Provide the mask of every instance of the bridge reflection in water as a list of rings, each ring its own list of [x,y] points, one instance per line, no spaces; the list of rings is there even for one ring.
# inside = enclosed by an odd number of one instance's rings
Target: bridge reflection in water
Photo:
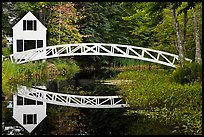
[[[119,96],[85,96],[75,95],[65,94],[47,91],[45,90],[45,86],[38,86],[30,88],[29,88],[25,86],[18,86],[17,89],[17,93],[13,95],[13,118],[21,125],[30,133],[34,130],[41,121],[47,116],[46,111],[46,107],[47,107],[46,103],[58,105],[75,107],[88,108],[118,108],[129,107],[129,105]]]
[[[30,99],[32,99],[45,102],[48,103],[58,105],[75,107],[92,108],[116,108],[127,107],[129,106],[126,101],[125,103],[122,98],[123,97],[117,96],[87,96],[73,95],[60,93],[52,92],[37,88],[29,88],[25,86],[19,86],[18,89],[18,96],[24,97]]]

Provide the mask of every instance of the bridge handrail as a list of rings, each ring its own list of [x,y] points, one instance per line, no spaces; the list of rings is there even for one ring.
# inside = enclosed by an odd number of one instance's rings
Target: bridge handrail
[[[44,90],[42,90],[34,88],[28,88],[25,86],[18,86],[18,95],[24,97],[31,99],[37,99],[38,101],[42,101],[53,104],[60,105],[76,107],[80,107],[99,108],[114,108],[127,107],[129,106],[126,101],[126,104],[121,104],[122,98],[121,96],[89,96],[73,95],[61,93],[52,92]],[[105,99],[105,101],[100,102],[98,101],[102,99]],[[105,104],[103,103],[107,103],[108,100],[110,104]],[[120,99],[119,101],[115,100],[113,99]],[[71,104],[71,100],[73,101]],[[92,104],[87,104],[90,103]],[[81,100],[78,100],[79,99]],[[73,103],[74,102],[76,103]]]
[[[52,48],[56,48],[61,47],[73,45],[72,46],[88,45],[101,45],[99,46],[103,45],[108,46],[123,47],[126,48],[139,49],[153,52],[162,54],[174,57],[178,60],[178,55],[171,53],[169,53],[167,52],[154,49],[147,48],[135,46],[129,45],[116,44],[108,43],[77,43],[73,44],[65,44],[50,46],[46,47],[46,49]],[[192,62],[192,60],[188,58],[185,58],[186,61],[188,61]]]
[[[67,45],[67,46],[71,45],[75,46],[82,45],[103,45],[114,46],[123,47],[127,48],[128,47],[136,49],[143,49],[148,51],[157,52],[158,54],[158,51],[163,54],[169,55],[172,56],[178,57],[178,55],[171,53],[169,53],[167,52],[154,49],[147,48],[135,46],[129,45],[116,44],[106,43],[81,43],[75,44],[77,43],[73,44],[64,44],[51,46],[47,46],[46,49],[52,48],[63,47]]]
[[[44,55],[37,58],[37,57],[32,59],[35,60],[49,58],[61,56],[83,55],[97,55],[114,56],[132,58],[148,61],[158,63],[172,67],[175,67],[174,63],[176,59],[177,61],[178,59],[178,55],[170,53],[163,51],[141,47],[134,46],[130,45],[126,45],[107,43],[76,43],[74,44],[63,44],[51,46],[47,46],[46,48],[42,48],[34,49],[22,52],[20,52],[10,55],[11,59],[15,56],[17,56],[20,60],[19,62],[21,63],[21,56],[23,59],[23,55],[29,54],[33,53],[33,54],[43,50],[46,50]],[[192,61],[191,59],[185,58],[186,61]],[[117,49],[118,53],[115,53],[113,49]],[[169,60],[169,57],[173,58],[173,62]],[[165,61],[159,59],[160,55]],[[79,52],[75,52],[80,49],[81,48],[83,49]],[[99,49],[101,49],[105,51],[105,53],[100,51]],[[134,54],[132,55],[128,53],[132,51]],[[149,57],[145,57],[145,53],[149,55]],[[110,49],[105,48],[109,45],[111,49]],[[120,48],[126,48],[125,51],[124,51]],[[69,48],[73,46],[75,48],[72,50],[73,49]],[[47,55],[51,52],[53,52],[51,55]],[[22,61],[23,63],[29,61],[29,60],[25,61]],[[58,48],[62,48],[63,49],[58,50]],[[140,50],[141,54],[137,51]],[[90,48],[89,45],[93,45]],[[62,52],[66,52],[62,54],[61,55]],[[156,55],[158,57],[155,57],[155,53]]]

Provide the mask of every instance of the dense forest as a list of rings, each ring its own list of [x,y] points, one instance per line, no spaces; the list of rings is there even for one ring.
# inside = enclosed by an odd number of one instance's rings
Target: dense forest
[[[134,45],[134,46],[145,47],[165,51],[179,55],[180,66],[183,66],[185,57],[189,58],[198,63],[201,63],[202,35],[202,2],[122,2],[2,2],[2,28],[3,34],[10,35],[12,36],[12,27],[30,10],[47,28],[47,37],[48,41],[46,45],[50,46],[58,44],[73,43],[81,43],[85,42],[96,43],[112,43]],[[106,57],[89,57],[90,59],[99,61],[103,63],[107,60],[115,61],[115,58],[111,59],[107,59]]]

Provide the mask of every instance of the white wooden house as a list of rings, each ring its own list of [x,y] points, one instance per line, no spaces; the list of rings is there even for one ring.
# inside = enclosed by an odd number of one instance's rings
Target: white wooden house
[[[29,133],[33,131],[42,120],[47,116],[46,111],[46,103],[41,101],[33,100],[26,98],[20,96],[16,94],[14,94],[13,97],[13,118],[29,132]],[[20,89],[19,89],[17,90],[22,90]]]
[[[15,54],[17,52],[21,52],[32,49],[41,48],[46,48],[46,32],[47,28],[29,11],[21,20],[12,27],[13,31],[13,54]]]

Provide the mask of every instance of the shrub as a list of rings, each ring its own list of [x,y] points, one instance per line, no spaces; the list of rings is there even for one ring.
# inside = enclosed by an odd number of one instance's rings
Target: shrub
[[[184,84],[196,81],[197,80],[201,81],[202,77],[202,65],[200,64],[194,63],[190,63],[185,65],[183,65],[185,66],[181,68],[181,67],[176,68],[173,72],[172,79],[176,82],[183,84]]]
[[[2,47],[7,47],[8,45],[7,44],[7,40],[5,36],[3,36],[2,43]]]
[[[2,47],[2,53],[5,57],[9,57],[11,53],[9,49],[7,48],[9,47]]]
[[[65,59],[61,59],[63,58],[59,59],[58,58],[52,61],[53,63],[60,72],[61,74],[65,74],[69,75],[70,74],[74,74],[78,72],[79,72],[79,68],[73,60],[69,59],[70,60]]]

